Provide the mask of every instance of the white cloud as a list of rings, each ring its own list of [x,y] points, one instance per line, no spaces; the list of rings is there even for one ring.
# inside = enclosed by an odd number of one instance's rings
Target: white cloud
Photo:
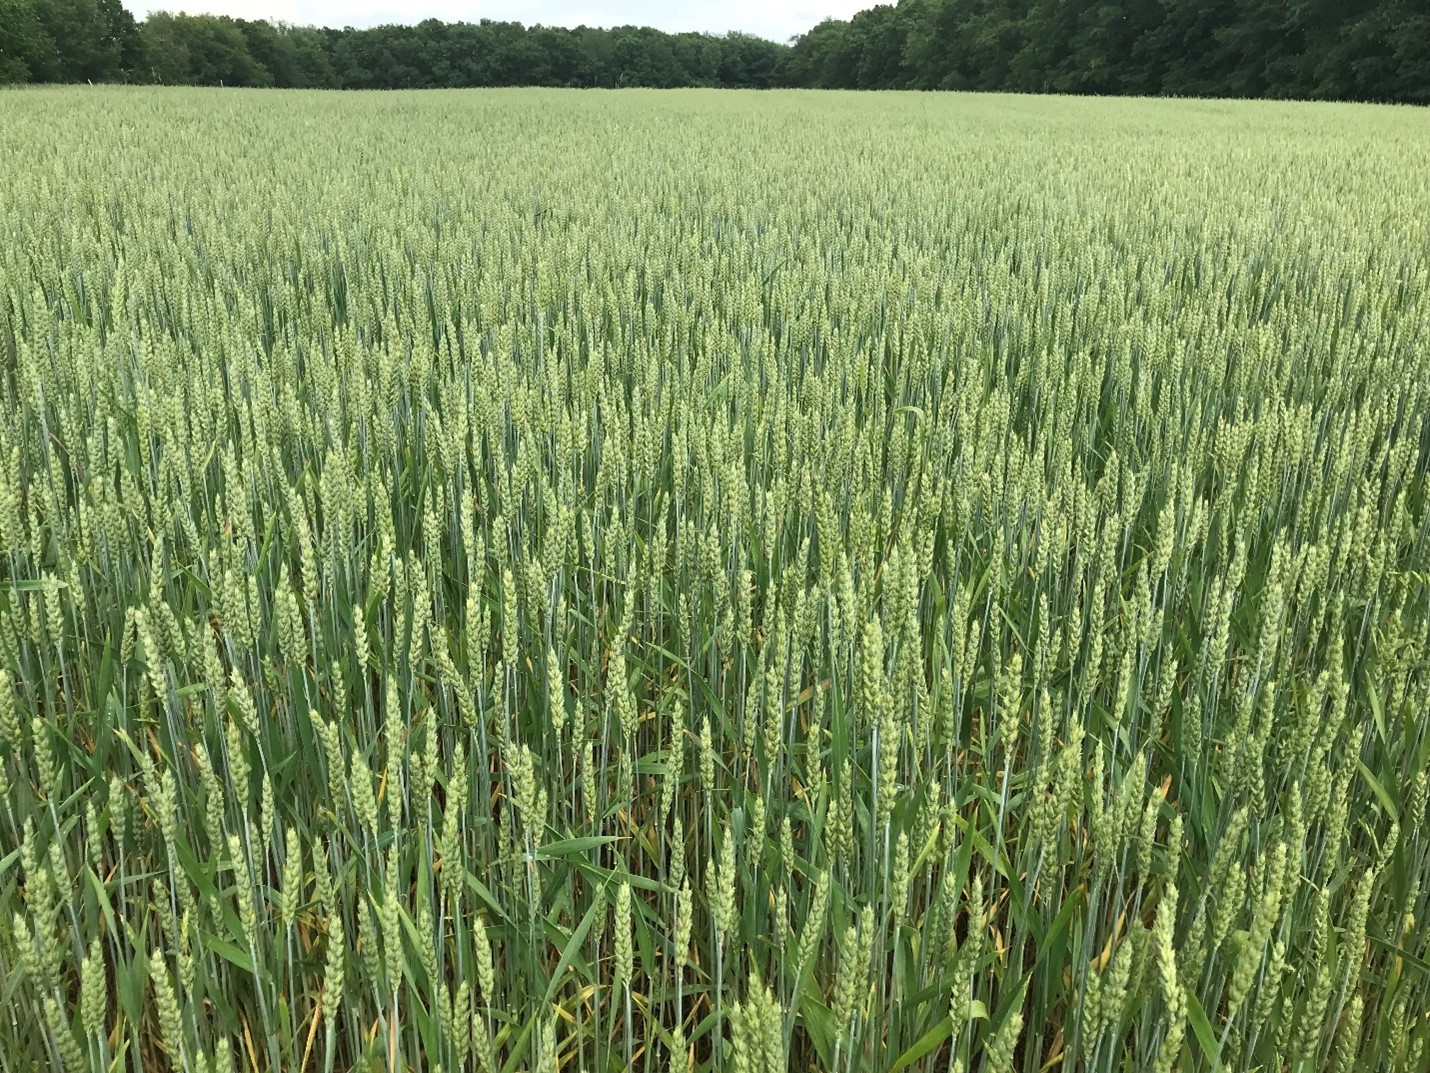
[[[657,0],[488,0],[464,3],[459,0],[418,0],[410,5],[392,0],[141,0],[126,5],[140,20],[152,10],[188,11],[311,25],[364,27],[388,23],[413,23],[429,18],[452,21],[507,20],[531,24],[574,26],[648,25],[670,32],[695,31],[718,33],[739,30],[781,41],[805,31],[827,17],[846,18],[878,0],[722,0],[718,3],[664,3]]]

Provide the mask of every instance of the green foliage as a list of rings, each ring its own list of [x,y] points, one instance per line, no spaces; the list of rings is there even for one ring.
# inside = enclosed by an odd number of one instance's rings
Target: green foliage
[[[0,0],[0,84],[28,82],[33,78],[35,70],[41,70],[51,61],[39,53],[51,44],[45,34],[36,11],[34,0]]]
[[[153,12],[139,26],[117,0],[0,0],[0,85],[19,82],[134,82],[247,87],[382,89],[493,86],[613,87],[618,86],[764,88],[782,83],[787,46],[745,34],[669,34],[646,27],[589,28],[525,27],[515,22],[444,23],[431,18],[418,24],[335,30],[201,14]]]
[[[118,0],[0,0],[0,84],[31,81],[120,82],[133,65],[138,41],[136,23]]]
[[[844,21],[827,19],[786,45],[745,34],[666,33],[647,27],[565,28],[492,21],[323,29],[208,15],[153,13],[138,27],[118,0],[0,0],[0,82],[140,81],[166,84],[355,89],[450,88],[487,86],[922,89],[1092,94],[1350,99],[1430,103],[1430,17],[1403,0],[1287,4],[1284,0],[1122,0],[1094,5],[1074,0],[908,0],[871,7]]]
[[[460,1070],[1205,1071],[1424,1069],[1430,1038],[1430,750],[1429,233],[1420,201],[1430,148],[1410,110],[1355,106],[717,92],[273,94],[129,87],[8,94],[0,178],[0,480],[0,1071]]]
[[[1079,0],[902,0],[861,11],[847,21],[827,20],[796,40],[788,61],[792,84],[816,87],[874,89],[898,88],[1138,95],[1354,99],[1430,103],[1430,41],[1425,16],[1404,0],[1292,3],[1281,0],[1118,0],[1092,4]]]
[[[150,16],[143,25],[145,73],[152,80],[166,83],[217,86],[265,86],[274,84],[273,71],[258,59],[251,47],[258,44],[258,53],[275,64],[294,59],[277,52],[283,39],[276,33],[246,32],[247,24],[226,16],[171,14],[160,12]]]

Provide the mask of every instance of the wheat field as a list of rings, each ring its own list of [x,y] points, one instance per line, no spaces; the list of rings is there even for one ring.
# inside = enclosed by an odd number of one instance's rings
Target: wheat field
[[[536,1071],[1348,1073],[1430,1067],[1430,502],[1430,113],[1364,106],[899,94],[513,91],[362,94],[79,88],[0,93],[0,1072]]]

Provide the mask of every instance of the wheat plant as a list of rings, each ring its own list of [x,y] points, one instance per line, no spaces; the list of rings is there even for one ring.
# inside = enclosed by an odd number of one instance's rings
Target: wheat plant
[[[1430,128],[1423,112],[1367,107],[907,95],[498,92],[350,95],[108,88],[0,94],[0,1072],[675,1071],[1415,1071],[1430,1065],[1430,734],[1430,222],[1424,207]]]

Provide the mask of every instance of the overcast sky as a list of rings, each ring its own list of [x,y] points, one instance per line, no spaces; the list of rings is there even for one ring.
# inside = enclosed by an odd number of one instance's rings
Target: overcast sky
[[[182,11],[334,27],[417,22],[429,17],[450,21],[477,21],[484,18],[566,26],[650,25],[669,32],[694,31],[721,33],[736,29],[781,41],[805,31],[826,17],[846,18],[880,0],[724,0],[702,3],[691,0],[534,0],[525,3],[510,0],[370,0],[135,0],[125,4],[140,20],[152,10]]]

